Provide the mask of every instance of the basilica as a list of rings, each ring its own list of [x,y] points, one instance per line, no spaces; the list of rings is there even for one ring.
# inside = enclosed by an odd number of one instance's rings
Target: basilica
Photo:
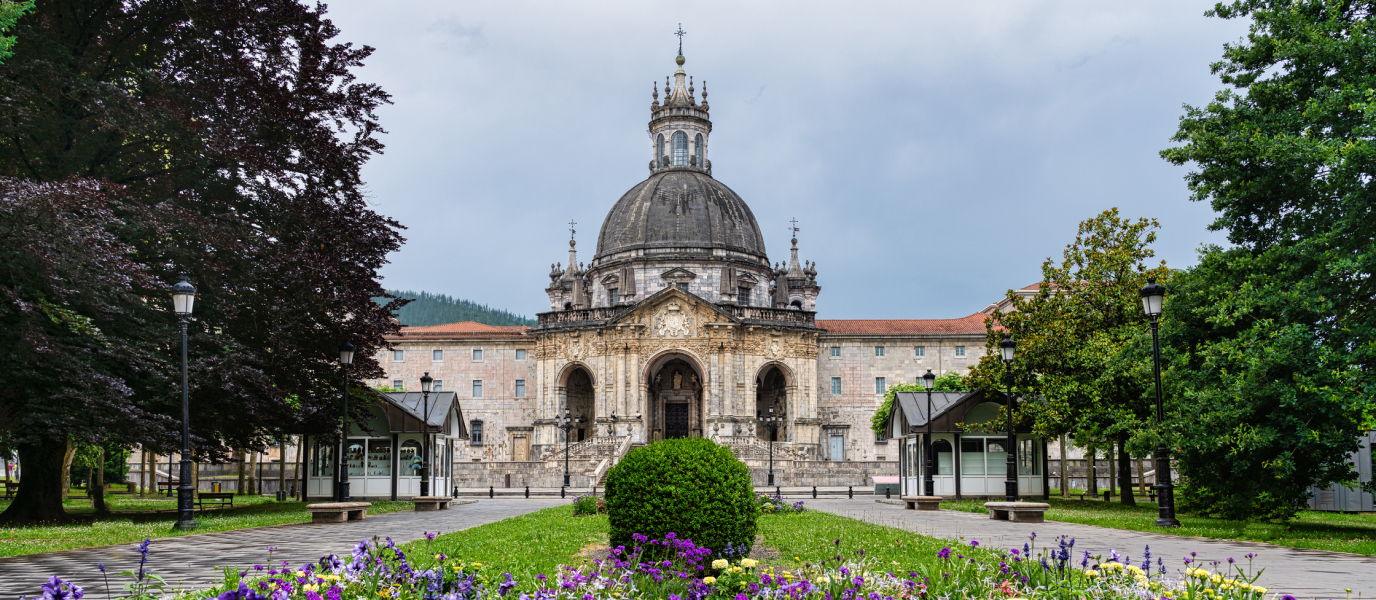
[[[730,447],[755,470],[757,483],[764,485],[769,455],[781,485],[869,485],[873,476],[898,475],[898,442],[872,432],[869,421],[889,384],[916,381],[924,373],[966,372],[985,353],[985,310],[955,319],[848,320],[819,318],[822,287],[817,263],[801,260],[796,230],[786,258],[768,255],[757,220],[745,200],[713,176],[710,148],[712,127],[705,80],[698,91],[680,53],[672,79],[655,88],[649,108],[648,176],[611,204],[589,261],[580,260],[576,242],[570,239],[567,259],[552,265],[546,287],[550,311],[539,314],[536,327],[498,327],[469,322],[404,329],[377,358],[388,376],[368,383],[379,388],[418,391],[422,375],[432,376],[434,391],[453,395],[466,440],[454,437],[437,457],[444,478],[436,487],[558,486],[567,460],[573,486],[596,485],[621,455],[636,447],[666,438],[704,437]]]

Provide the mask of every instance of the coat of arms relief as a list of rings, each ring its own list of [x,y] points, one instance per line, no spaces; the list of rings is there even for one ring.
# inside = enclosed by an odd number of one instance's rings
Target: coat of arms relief
[[[660,312],[655,315],[653,329],[658,337],[689,337],[693,332],[695,318],[678,302],[669,302]]]

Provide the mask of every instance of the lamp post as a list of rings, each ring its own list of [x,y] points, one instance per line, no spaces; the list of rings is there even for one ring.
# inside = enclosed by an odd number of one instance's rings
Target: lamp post
[[[570,434],[572,430],[576,428],[576,421],[581,421],[581,417],[574,419],[571,414],[570,410],[566,406],[562,421],[556,428],[562,430],[565,435],[565,453],[563,487],[570,487],[569,458],[569,452]]]
[[[1144,311],[1150,319],[1153,339],[1155,389],[1158,429],[1164,426],[1164,415],[1160,369],[1160,355],[1158,335],[1158,318],[1162,313],[1165,287],[1158,284],[1153,276],[1140,292]],[[1173,485],[1171,479],[1170,463],[1163,437],[1161,442],[1155,450],[1158,504],[1159,512],[1156,525],[1162,527],[1177,527],[1181,524],[1175,517],[1173,497]]]
[[[199,525],[194,519],[194,507],[193,490],[191,486],[192,468],[189,445],[188,355],[187,325],[190,320],[195,298],[196,288],[183,278],[170,288],[175,312],[178,318],[181,338],[182,378],[181,384],[182,398],[182,443],[178,492],[178,519],[173,528],[182,531],[194,530]]]
[[[926,415],[927,429],[924,447],[924,456],[926,457],[924,473],[924,495],[929,496],[935,495],[933,474],[935,469],[932,438],[933,432],[933,418],[932,393],[936,376],[929,368],[922,378],[922,382],[927,394],[927,411]]]
[[[770,431],[769,448],[769,468],[767,486],[775,486],[775,481],[773,467],[773,448],[778,429],[781,420],[780,416],[775,414],[774,406],[770,405],[767,415],[761,411],[757,415],[758,421],[766,428]]]
[[[343,370],[343,402],[341,438],[339,449],[338,472],[339,474],[336,487],[336,501],[347,502],[351,500],[346,455],[349,426],[348,411],[349,389],[349,368],[352,362],[354,351],[353,345],[346,341],[339,346],[340,360]]]
[[[1016,467],[1016,433],[1014,428],[1013,413],[1015,406],[1015,402],[1012,392],[1013,377],[1012,368],[1016,344],[1011,338],[1005,337],[1000,344],[1001,357],[1006,366],[1005,380],[1007,391],[1006,399],[1007,421],[1007,440],[1006,444],[1007,468],[1005,487],[1005,500],[1009,502],[1017,502],[1019,497]]]
[[[615,428],[618,417],[614,411],[610,416],[608,425],[610,438],[612,443],[609,447],[609,459],[607,468],[610,470],[616,447],[615,438]]]
[[[422,423],[423,439],[422,477],[420,487],[420,495],[427,498],[430,494],[430,487],[429,448],[430,436],[428,420],[428,396],[432,390],[433,380],[426,371],[420,379],[423,398]]]

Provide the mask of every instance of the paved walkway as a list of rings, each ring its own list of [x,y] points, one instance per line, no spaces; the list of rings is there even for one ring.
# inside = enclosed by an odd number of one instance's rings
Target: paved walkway
[[[434,512],[401,512],[370,516],[366,520],[339,524],[319,525],[307,523],[211,533],[153,540],[149,557],[150,570],[173,585],[193,589],[211,585],[221,578],[220,566],[266,564],[269,546],[276,547],[272,561],[287,560],[294,567],[332,553],[346,556],[358,541],[376,536],[389,536],[398,543],[419,539],[427,532],[452,532],[567,503],[556,498],[532,498],[516,500],[484,500]],[[0,598],[11,600],[22,594],[38,595],[40,585],[53,574],[84,587],[88,598],[105,599],[104,580],[96,567],[97,561],[103,561],[111,574],[137,568],[139,555],[132,543],[22,556],[0,558]],[[116,594],[129,578],[111,576],[111,584]]]
[[[1376,558],[1352,554],[1290,548],[1261,543],[1228,541],[1130,531],[1093,526],[1049,521],[1040,525],[991,520],[985,515],[948,510],[936,511],[905,510],[900,506],[876,502],[873,498],[857,499],[820,499],[806,504],[810,508],[941,538],[958,538],[965,541],[978,540],[982,546],[1021,547],[1032,532],[1036,532],[1039,548],[1054,545],[1056,536],[1067,535],[1075,537],[1076,564],[1085,550],[1107,557],[1111,549],[1140,561],[1144,546],[1150,545],[1152,554],[1166,559],[1167,568],[1177,572],[1182,566],[1181,559],[1196,551],[1200,561],[1225,560],[1230,557],[1240,560],[1247,553],[1258,554],[1253,564],[1266,570],[1257,584],[1270,588],[1271,592],[1287,593],[1304,598],[1346,598],[1345,587],[1368,598],[1376,594]]]

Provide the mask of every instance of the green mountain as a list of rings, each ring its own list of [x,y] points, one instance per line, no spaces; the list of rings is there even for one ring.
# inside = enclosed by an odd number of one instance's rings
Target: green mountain
[[[424,292],[388,290],[391,295],[414,300],[396,312],[401,324],[408,326],[425,326],[470,321],[491,325],[504,326],[520,325],[535,326],[537,321],[507,311],[493,308],[466,300],[453,298],[446,295]]]

